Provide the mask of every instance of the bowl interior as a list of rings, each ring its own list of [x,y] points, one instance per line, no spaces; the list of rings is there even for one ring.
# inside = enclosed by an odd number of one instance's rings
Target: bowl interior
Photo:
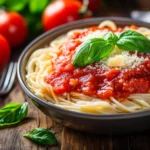
[[[83,20],[78,21],[67,24],[54,29],[47,32],[38,37],[27,46],[24,50],[22,54],[19,59],[18,66],[18,76],[21,84],[23,88],[29,95],[32,94],[32,96],[36,97],[37,98],[27,87],[25,83],[26,65],[31,54],[36,50],[40,48],[42,48],[49,45],[51,41],[60,36],[66,33],[71,30],[76,29],[80,29],[89,27],[97,25],[101,23],[102,21],[107,20],[111,20],[115,22],[118,27],[122,27],[127,26],[134,24],[134,25],[146,27],[150,28],[150,24],[142,22],[129,19],[125,18],[120,18],[108,17],[110,18],[105,17],[103,18],[95,18]],[[55,106],[52,104],[54,107],[58,107],[56,106]],[[91,113],[90,115],[92,115]],[[95,116],[94,114],[93,116]]]

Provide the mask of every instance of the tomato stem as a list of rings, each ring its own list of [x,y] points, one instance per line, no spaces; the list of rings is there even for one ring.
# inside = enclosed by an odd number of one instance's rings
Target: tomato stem
[[[83,4],[80,10],[79,9],[79,13],[82,17],[87,13],[89,2],[89,0],[83,0]]]

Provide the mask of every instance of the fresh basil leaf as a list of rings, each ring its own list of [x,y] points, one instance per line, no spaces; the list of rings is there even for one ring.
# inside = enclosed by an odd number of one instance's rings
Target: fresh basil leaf
[[[40,13],[42,12],[49,2],[49,0],[30,0],[29,7],[29,8],[31,12],[31,13],[35,14]]]
[[[15,11],[20,11],[24,9],[28,2],[28,0],[6,0],[6,7],[8,10]]]
[[[75,67],[79,67],[87,65],[97,61],[103,58],[108,56],[112,51],[113,50],[115,45],[114,43],[110,43],[101,38],[93,38],[91,39],[90,39],[84,42],[78,47],[76,52],[73,58],[73,64]]]
[[[17,103],[12,103],[8,104],[2,108],[0,110],[0,127],[2,127],[16,124],[20,122],[22,120],[27,116],[28,108],[28,103],[21,104]]]
[[[129,30],[122,32],[120,36],[119,35],[119,40],[118,40],[116,45],[121,49],[130,51],[134,51],[137,50],[138,52],[149,53],[150,53],[150,40],[141,34],[135,31]]]
[[[56,138],[55,137],[53,133],[52,133],[48,130],[41,128],[36,128],[34,129],[28,133],[23,135],[25,137],[37,143],[47,145],[56,145],[58,143]]]
[[[110,32],[104,35],[104,39],[110,43],[112,43],[116,44],[118,40],[118,38],[114,33]]]
[[[16,108],[21,106],[21,104],[17,103],[10,103],[4,106],[4,107],[0,109],[0,118],[4,117],[5,115],[15,110]]]
[[[129,30],[122,32],[119,37],[119,38],[113,33],[110,32],[105,35],[104,38],[105,39],[99,38],[95,38],[88,40],[83,43],[78,47],[76,52],[73,58],[73,65],[76,67],[81,67],[90,64],[99,60],[105,57],[109,56],[109,55],[113,50],[115,45],[116,45],[121,49],[131,51],[136,51],[146,53],[150,53],[150,40],[141,34],[135,31]]]

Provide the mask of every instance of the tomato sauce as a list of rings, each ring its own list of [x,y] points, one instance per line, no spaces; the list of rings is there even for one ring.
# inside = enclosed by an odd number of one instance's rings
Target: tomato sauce
[[[120,100],[123,100],[131,94],[136,93],[148,93],[150,89],[150,56],[148,57],[147,55],[147,58],[144,62],[132,69],[128,69],[106,68],[108,69],[102,68],[100,63],[95,63],[79,68],[75,68],[72,64],[72,59],[77,47],[82,43],[79,39],[80,37],[85,36],[86,36],[87,32],[93,30],[97,30],[99,29],[95,27],[93,28],[89,28],[89,30],[85,32],[81,33],[76,33],[70,38],[68,42],[60,46],[60,51],[61,51],[53,64],[53,72],[51,73],[45,78],[46,82],[52,86],[55,93],[58,94],[62,94],[66,92],[73,92],[71,91],[78,92],[83,93],[83,94],[96,97],[103,99],[107,99],[113,96],[114,97]],[[139,57],[146,57],[146,54],[139,54]],[[121,31],[121,29],[118,30]]]

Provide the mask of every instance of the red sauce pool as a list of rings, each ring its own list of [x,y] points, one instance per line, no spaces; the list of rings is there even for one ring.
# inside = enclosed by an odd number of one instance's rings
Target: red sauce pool
[[[45,78],[46,82],[52,86],[55,93],[58,94],[62,94],[66,92],[71,92],[73,91],[82,93],[86,95],[93,96],[104,99],[110,98],[112,96],[120,100],[122,100],[129,96],[130,94],[135,93],[148,93],[150,89],[150,57],[145,61],[136,67],[132,69],[127,70],[123,69],[122,70],[116,69],[101,69],[100,64],[96,63],[80,68],[75,68],[72,64],[72,59],[75,52],[76,47],[80,45],[81,41],[76,39],[78,38],[86,35],[88,31],[98,30],[97,26],[93,28],[89,28],[89,30],[85,32],[81,33],[77,33],[73,35],[69,42],[61,46],[60,49],[61,51],[57,58],[53,64],[53,72],[51,73]],[[145,55],[141,53],[139,57],[144,56],[145,58]],[[121,29],[118,30],[121,31]]]

